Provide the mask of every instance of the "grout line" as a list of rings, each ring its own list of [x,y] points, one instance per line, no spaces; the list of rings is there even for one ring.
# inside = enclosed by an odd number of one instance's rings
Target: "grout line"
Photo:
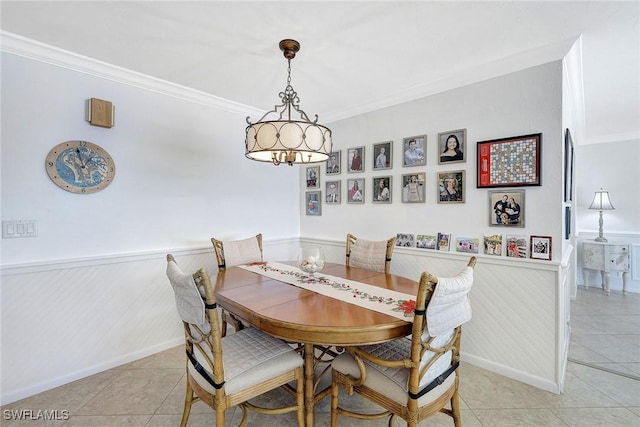
[[[640,376],[625,373],[607,368],[589,363],[577,360],[572,358],[568,358],[568,361],[595,369],[607,372],[613,374],[621,376],[626,377],[633,380],[640,381]]]

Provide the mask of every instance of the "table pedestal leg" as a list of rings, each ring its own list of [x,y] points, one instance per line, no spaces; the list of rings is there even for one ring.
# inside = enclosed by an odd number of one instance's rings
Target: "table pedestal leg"
[[[626,291],[629,278],[629,272],[623,272],[622,275],[622,281],[623,285],[622,290],[623,295],[627,295],[627,291]]]
[[[304,397],[305,401],[306,423],[306,427],[313,427],[314,423],[314,380],[315,376],[314,357],[314,348],[313,344],[304,343]]]

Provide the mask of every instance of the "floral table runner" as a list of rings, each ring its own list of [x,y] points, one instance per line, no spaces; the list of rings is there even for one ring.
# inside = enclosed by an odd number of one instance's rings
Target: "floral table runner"
[[[250,264],[238,266],[244,269],[261,275],[287,283],[327,296],[346,302],[357,305],[407,321],[412,321],[415,307],[415,296],[371,285],[334,276],[317,273],[312,276],[291,265],[274,262],[255,262]]]

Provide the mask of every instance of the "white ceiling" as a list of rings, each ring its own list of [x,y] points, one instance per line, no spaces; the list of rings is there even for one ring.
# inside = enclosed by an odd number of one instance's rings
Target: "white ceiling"
[[[278,47],[279,40],[292,37],[302,43],[301,51],[292,62],[292,84],[300,96],[301,106],[312,119],[315,114],[325,123],[562,58],[581,35],[582,43],[585,125],[579,144],[640,139],[640,2],[492,1],[488,2],[430,1],[322,1],[259,1],[106,1],[1,1],[1,29],[8,32],[265,111],[279,102],[278,93],[285,88],[287,64]]]

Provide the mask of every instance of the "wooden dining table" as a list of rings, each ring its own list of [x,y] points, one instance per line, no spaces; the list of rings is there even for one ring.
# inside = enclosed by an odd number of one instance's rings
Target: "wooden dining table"
[[[378,343],[409,335],[413,323],[366,308],[246,270],[241,267],[233,267],[219,272],[215,281],[215,291],[218,304],[236,317],[269,334],[293,343],[299,343],[303,346],[304,366],[304,389],[306,426],[314,425],[314,405],[328,394],[328,388],[316,394],[314,389],[315,379],[315,348],[331,346],[342,347],[365,345]],[[418,288],[418,282],[400,276],[327,262],[321,273],[396,291],[415,296]],[[296,262],[280,262],[294,266]]]

